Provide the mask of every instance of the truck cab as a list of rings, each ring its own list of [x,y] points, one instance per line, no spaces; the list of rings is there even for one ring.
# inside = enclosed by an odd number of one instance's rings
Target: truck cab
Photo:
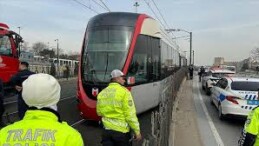
[[[4,87],[3,86],[4,90],[12,87],[10,85],[10,80],[12,76],[18,72],[19,66],[19,49],[20,44],[22,41],[22,37],[20,37],[20,35],[10,30],[9,31],[9,26],[3,23],[0,23],[0,82],[2,82]]]

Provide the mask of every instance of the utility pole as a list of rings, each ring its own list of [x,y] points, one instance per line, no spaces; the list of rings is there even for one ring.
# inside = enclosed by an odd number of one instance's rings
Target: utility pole
[[[22,42],[20,42],[19,45],[19,53],[20,55],[22,44]],[[19,30],[19,37],[20,35],[20,31],[21,27],[20,26],[16,28],[20,29]]]
[[[193,64],[192,63],[192,32],[189,32],[190,36],[190,61],[189,65]],[[193,61],[193,63],[194,63],[194,62]]]
[[[189,65],[193,64],[192,63],[192,32],[187,31],[183,29],[166,29],[167,32],[176,31],[182,31],[188,33],[189,33],[190,37],[190,52]]]
[[[135,10],[137,14],[137,7],[139,6],[138,2],[136,2],[134,3],[136,4],[132,5],[136,7],[136,10]]]
[[[57,42],[57,68],[58,72],[57,70],[58,79],[60,74],[60,70],[59,67],[60,69],[59,62],[59,39],[54,40]]]

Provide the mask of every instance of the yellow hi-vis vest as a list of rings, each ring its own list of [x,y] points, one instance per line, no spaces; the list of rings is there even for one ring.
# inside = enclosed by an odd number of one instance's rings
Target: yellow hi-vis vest
[[[251,134],[256,135],[256,139],[254,145],[255,146],[259,146],[259,107],[256,108],[250,112],[247,118],[244,129],[246,133],[247,132]]]
[[[28,110],[25,115],[24,120],[19,121],[0,130],[0,146],[84,146],[83,141],[80,133],[71,127],[65,122],[59,122],[57,116],[53,113],[48,111],[40,110]]]
[[[136,111],[133,99],[131,94],[129,90],[118,83],[109,83],[109,86],[100,92],[97,97],[97,114],[102,117],[102,121],[105,128],[105,129],[117,131],[124,133],[126,133],[130,131],[130,127],[134,132],[135,134],[139,134],[140,132],[139,124],[138,120],[136,116]]]

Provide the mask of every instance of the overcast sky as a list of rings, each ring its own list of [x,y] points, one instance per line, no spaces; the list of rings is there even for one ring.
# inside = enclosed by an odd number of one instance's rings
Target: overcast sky
[[[193,48],[195,51],[195,63],[201,65],[212,64],[215,57],[223,57],[228,61],[238,61],[250,57],[250,51],[256,47],[259,47],[259,17],[258,13],[259,5],[259,0],[170,0],[153,0],[157,5],[166,20],[167,24],[170,28],[179,28],[193,32]],[[80,52],[84,33],[88,20],[92,17],[96,15],[96,13],[79,4],[73,0],[0,0],[0,21],[8,24],[12,30],[19,32],[17,27],[21,27],[21,36],[31,45],[36,42],[41,41],[47,43],[52,47],[56,46],[55,39],[59,39],[61,48],[67,52],[74,51]],[[135,12],[135,7],[132,7],[136,0],[102,0],[112,11],[118,11]],[[97,5],[91,0],[77,0],[99,13],[108,12],[101,7]],[[138,0],[139,4],[138,13],[145,13],[157,19],[147,5],[144,0]],[[179,38],[177,41],[182,51],[189,51],[189,40],[185,38]],[[150,5],[158,16],[160,16],[153,3],[152,0],[146,0]],[[175,37],[188,35],[188,33],[180,32],[174,32]],[[158,18],[164,23],[161,17]],[[101,0],[95,0],[97,3]]]

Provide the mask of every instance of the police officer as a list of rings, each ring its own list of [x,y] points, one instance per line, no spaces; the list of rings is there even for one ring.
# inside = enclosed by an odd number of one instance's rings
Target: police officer
[[[258,106],[252,110],[249,114],[245,123],[245,125],[240,138],[238,142],[238,146],[259,146],[259,113],[259,106]],[[257,89],[257,101],[259,98],[259,89]]]
[[[60,99],[60,94],[61,88],[57,80],[53,76],[46,74],[39,73],[29,76],[23,83],[22,97],[26,103],[29,107],[25,114],[24,118],[20,121],[14,123],[14,124],[7,126],[0,131],[0,145],[9,145],[36,146],[83,146],[83,141],[80,133],[71,127],[65,122],[62,122],[59,115],[57,111],[57,104]]]
[[[29,64],[26,62],[20,62],[19,68],[19,72],[13,77],[12,76],[11,82],[15,87],[16,91],[17,89],[18,97],[18,114],[20,119],[22,119],[23,118],[25,113],[28,108],[28,106],[27,106],[22,98],[21,91],[22,93],[22,85],[23,81],[27,79],[30,75],[35,74],[35,73],[28,70]]]
[[[0,82],[0,130],[2,126],[3,128],[5,125],[3,121],[3,118],[2,118],[5,108],[4,110],[3,99],[3,95],[4,97],[3,92],[3,84],[1,79]]]
[[[141,140],[141,136],[139,124],[136,114],[136,110],[132,96],[128,89],[123,86],[125,82],[125,78],[123,73],[120,70],[116,69],[111,72],[111,82],[108,87],[103,90],[98,94],[97,99],[97,114],[102,117],[102,121],[104,129],[102,136],[102,142],[103,146],[129,146],[130,144],[129,139],[130,141],[130,129],[132,129],[134,133],[136,140]]]
[[[205,69],[204,66],[201,66],[199,73],[198,72],[199,78],[199,82],[201,82],[202,75],[205,73]]]
[[[253,109],[248,116],[243,130],[240,138],[238,142],[238,145],[241,146],[259,146],[259,107],[257,107]]]

